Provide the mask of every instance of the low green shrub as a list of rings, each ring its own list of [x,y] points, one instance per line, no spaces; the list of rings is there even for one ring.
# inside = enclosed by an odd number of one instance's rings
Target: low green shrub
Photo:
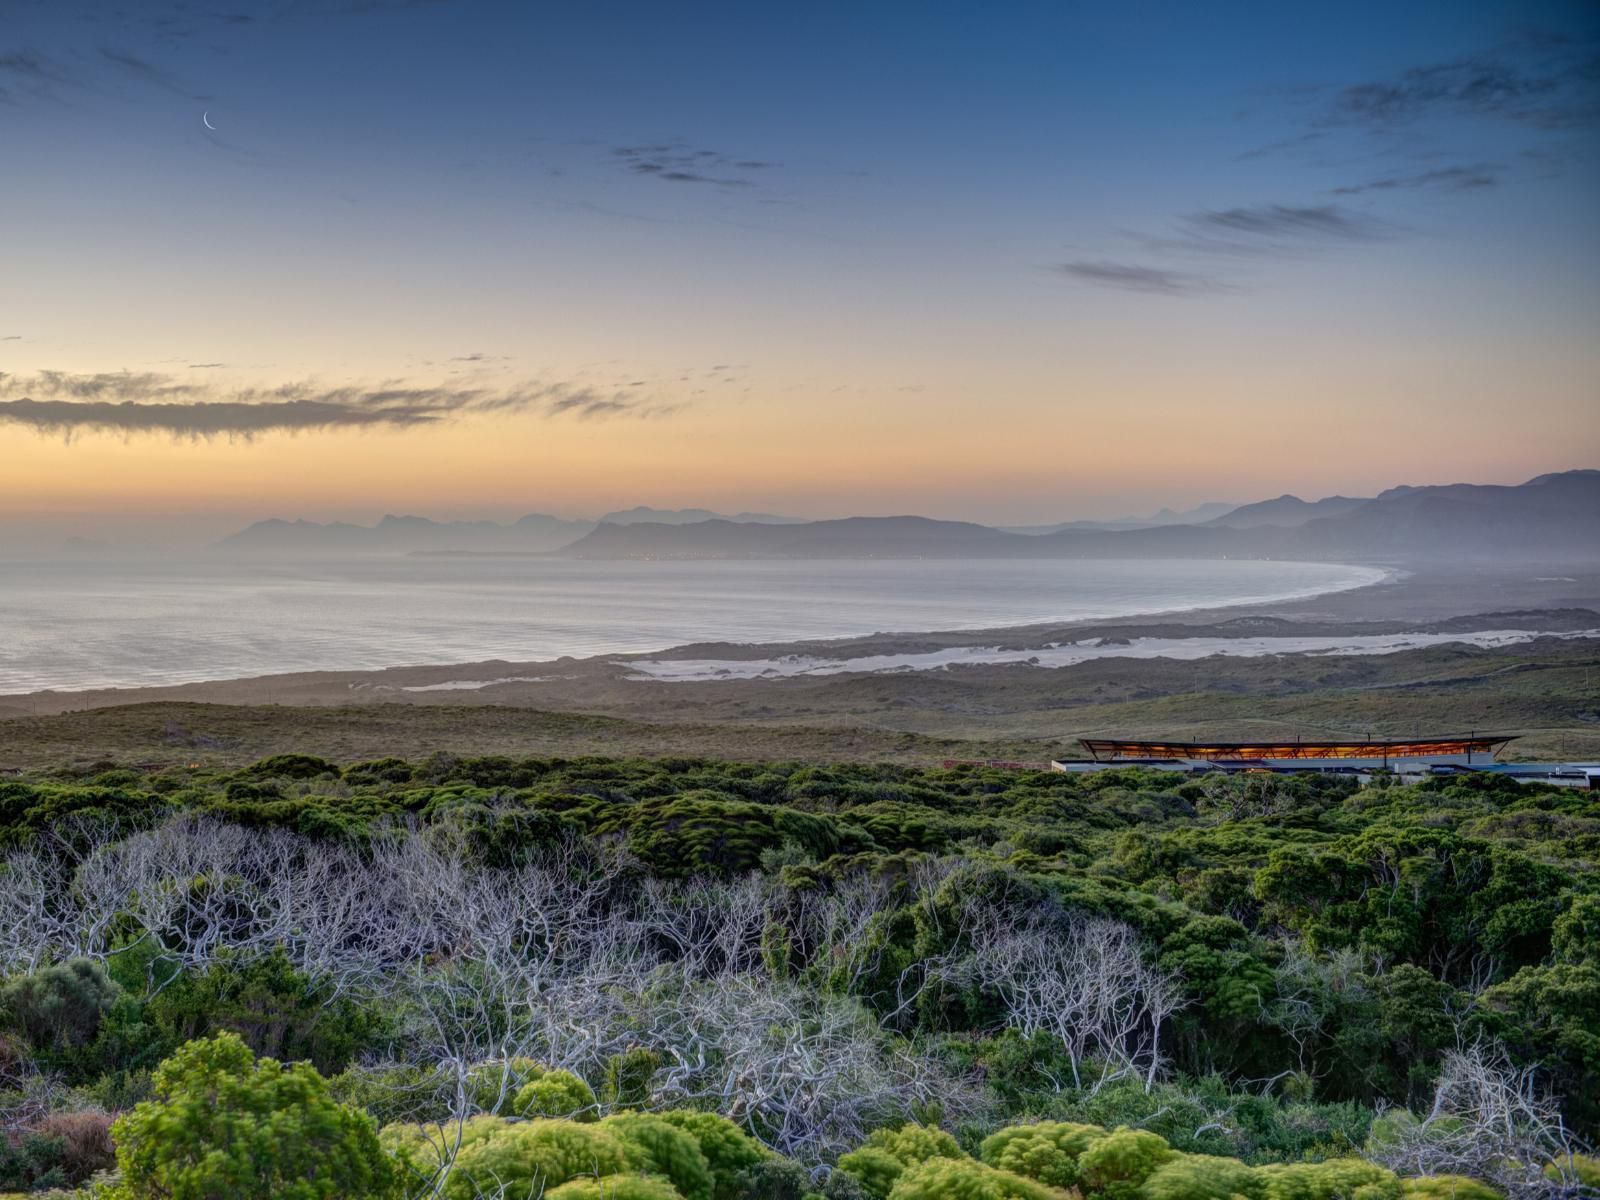
[[[118,1200],[165,1200],[172,1197],[227,1197],[231,1200],[395,1200],[401,1195],[394,1163],[381,1147],[371,1117],[334,1102],[322,1077],[308,1064],[283,1065],[269,1058],[257,1059],[237,1035],[223,1034],[187,1044],[159,1067],[155,1079],[155,1097],[117,1120],[112,1130],[122,1181]]]

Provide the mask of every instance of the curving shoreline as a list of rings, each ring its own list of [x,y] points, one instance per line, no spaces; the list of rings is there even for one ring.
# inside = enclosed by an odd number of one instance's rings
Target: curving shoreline
[[[1032,625],[773,642],[710,642],[682,644],[670,650],[526,660],[495,659],[361,669],[286,672],[147,687],[25,692],[0,697],[0,715],[35,715],[146,703],[334,705],[488,704],[571,711],[632,710],[640,693],[655,693],[654,685],[626,680],[633,663],[650,660],[666,663],[706,659],[756,660],[795,655],[834,662],[888,655],[941,654],[984,647],[1013,652],[1094,639],[1184,639],[1339,638],[1416,633],[1441,634],[1512,630],[1569,635],[1600,625],[1600,565],[1577,568],[1567,563],[1558,568],[1390,569],[1378,583],[1293,600],[1189,610],[1106,621],[1086,620]],[[804,677],[790,681],[753,679],[685,685],[718,688],[733,696],[806,683]],[[1134,670],[1135,659],[1115,658],[1063,668],[1038,668],[1041,675]],[[961,672],[1028,671],[1026,662],[961,666]],[[843,670],[830,678],[888,678]],[[1348,657],[1354,663],[1384,656]],[[1238,655],[1224,661],[1252,661]]]
[[[751,651],[789,643],[891,637],[940,640],[1005,629],[1009,632],[1098,621],[1140,621],[1299,602],[1383,584],[1394,571],[1356,564],[1267,561],[922,561],[806,563],[489,563],[466,570],[380,558],[336,565],[298,563],[242,573],[208,564],[72,564],[0,579],[0,628],[14,632],[0,651],[0,696],[167,687],[323,671],[379,671],[449,665],[497,656],[535,661],[641,654],[678,656],[688,647],[726,639]]]

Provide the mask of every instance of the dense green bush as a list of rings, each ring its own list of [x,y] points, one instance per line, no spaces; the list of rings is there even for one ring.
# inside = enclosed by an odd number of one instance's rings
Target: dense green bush
[[[969,1159],[959,1160],[937,1158],[911,1167],[899,1177],[889,1195],[889,1200],[1069,1200],[1072,1194]]]
[[[676,1110],[659,1114],[661,1119],[691,1136],[706,1160],[711,1173],[714,1200],[736,1200],[739,1194],[744,1173],[771,1157],[770,1153],[732,1121],[715,1113],[683,1110]]]
[[[599,1113],[595,1094],[585,1081],[568,1071],[549,1068],[525,1056],[476,1064],[467,1075],[467,1089],[474,1107],[482,1112],[529,1117],[565,1118],[581,1121],[597,1121]]]
[[[713,1200],[713,1179],[710,1164],[694,1137],[682,1129],[656,1116],[632,1113],[609,1116],[601,1124],[613,1131],[623,1140],[629,1168],[635,1171],[668,1179],[684,1200]]]
[[[941,1130],[921,1125],[908,1124],[896,1129],[884,1129],[873,1132],[862,1147],[843,1156],[837,1165],[840,1171],[855,1177],[869,1196],[882,1200],[891,1193],[898,1179],[908,1168],[935,1158],[966,1158],[955,1138]]]
[[[647,1102],[651,1080],[663,1064],[663,1057],[659,1052],[642,1047],[634,1047],[607,1059],[603,1088],[603,1099],[608,1106],[624,1108],[641,1106]]]
[[[523,1084],[513,1099],[512,1110],[516,1115],[524,1117],[563,1117],[581,1121],[595,1119],[596,1100],[593,1092],[584,1081],[567,1071],[551,1070]]]
[[[1162,1137],[1151,1132],[1123,1127],[1091,1142],[1078,1157],[1078,1183],[1085,1193],[1121,1200],[1136,1195],[1142,1184],[1160,1167],[1174,1158],[1177,1154]]]
[[[1436,1175],[1401,1179],[1401,1192],[1403,1200],[1501,1200],[1500,1194],[1493,1188],[1486,1184],[1468,1177],[1456,1175]]]
[[[98,963],[79,958],[7,981],[0,989],[0,1011],[9,1026],[24,1035],[36,1050],[50,1052],[57,1058],[92,1041],[120,995],[121,990]]]
[[[543,1193],[550,1200],[679,1200],[680,1194],[668,1180],[645,1175],[612,1175],[575,1179]]]
[[[217,1196],[240,1200],[386,1200],[400,1195],[394,1164],[380,1147],[372,1118],[334,1102],[322,1077],[309,1065],[285,1066],[271,1059],[257,1059],[235,1034],[190,1042],[162,1065],[155,1077],[155,1096],[120,1119],[113,1130],[126,1200]]]
[[[66,1146],[63,1138],[31,1132],[0,1135],[0,1188],[22,1192],[65,1187],[68,1183],[65,1162]]]
[[[1012,1127],[999,1131],[985,1139],[980,1150],[981,1160],[992,1166],[1026,1176],[1052,1186],[1063,1188],[1074,1186],[1079,1179],[1078,1158],[1091,1142],[1103,1136],[1105,1131],[1099,1127],[1074,1123],[1042,1122],[1036,1124]]]
[[[214,1032],[229,1031],[239,1035],[253,1052],[283,1061],[308,1060],[327,1075],[343,1069],[382,1023],[382,1014],[336,993],[330,981],[315,980],[295,968],[280,948],[269,955],[239,959],[225,953],[202,973],[176,976],[144,1005],[143,1019],[173,1045]]]
[[[425,1067],[406,1064],[369,1066],[353,1066],[329,1079],[330,1094],[341,1103],[365,1110],[382,1126],[398,1123],[419,1121],[449,1110],[456,1095],[455,1079],[451,1073],[438,1067]]]

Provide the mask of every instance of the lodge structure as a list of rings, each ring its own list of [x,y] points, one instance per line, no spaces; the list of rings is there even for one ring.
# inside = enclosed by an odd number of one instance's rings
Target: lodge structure
[[[1411,781],[1455,773],[1482,772],[1501,774],[1526,782],[1535,781],[1575,787],[1600,788],[1600,763],[1502,763],[1497,757],[1516,735],[1473,735],[1398,739],[1370,737],[1333,740],[1285,740],[1265,742],[1204,742],[1086,738],[1080,741],[1088,756],[1052,760],[1052,770],[1074,773],[1133,767],[1197,774],[1216,772],[1318,773],[1346,775],[1366,779],[1380,773]]]

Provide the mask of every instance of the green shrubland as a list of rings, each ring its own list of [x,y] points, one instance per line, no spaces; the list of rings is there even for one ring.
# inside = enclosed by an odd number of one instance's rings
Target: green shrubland
[[[1052,773],[668,760],[433,758],[344,764],[295,753],[230,772],[61,771],[0,781],[0,1188],[126,1197],[519,1195],[780,1200],[989,1196],[1137,1200],[1432,1200],[1576,1196],[1596,1187],[1589,1147],[1600,1134],[1600,797],[1482,777],[1362,789],[1343,779]]]

